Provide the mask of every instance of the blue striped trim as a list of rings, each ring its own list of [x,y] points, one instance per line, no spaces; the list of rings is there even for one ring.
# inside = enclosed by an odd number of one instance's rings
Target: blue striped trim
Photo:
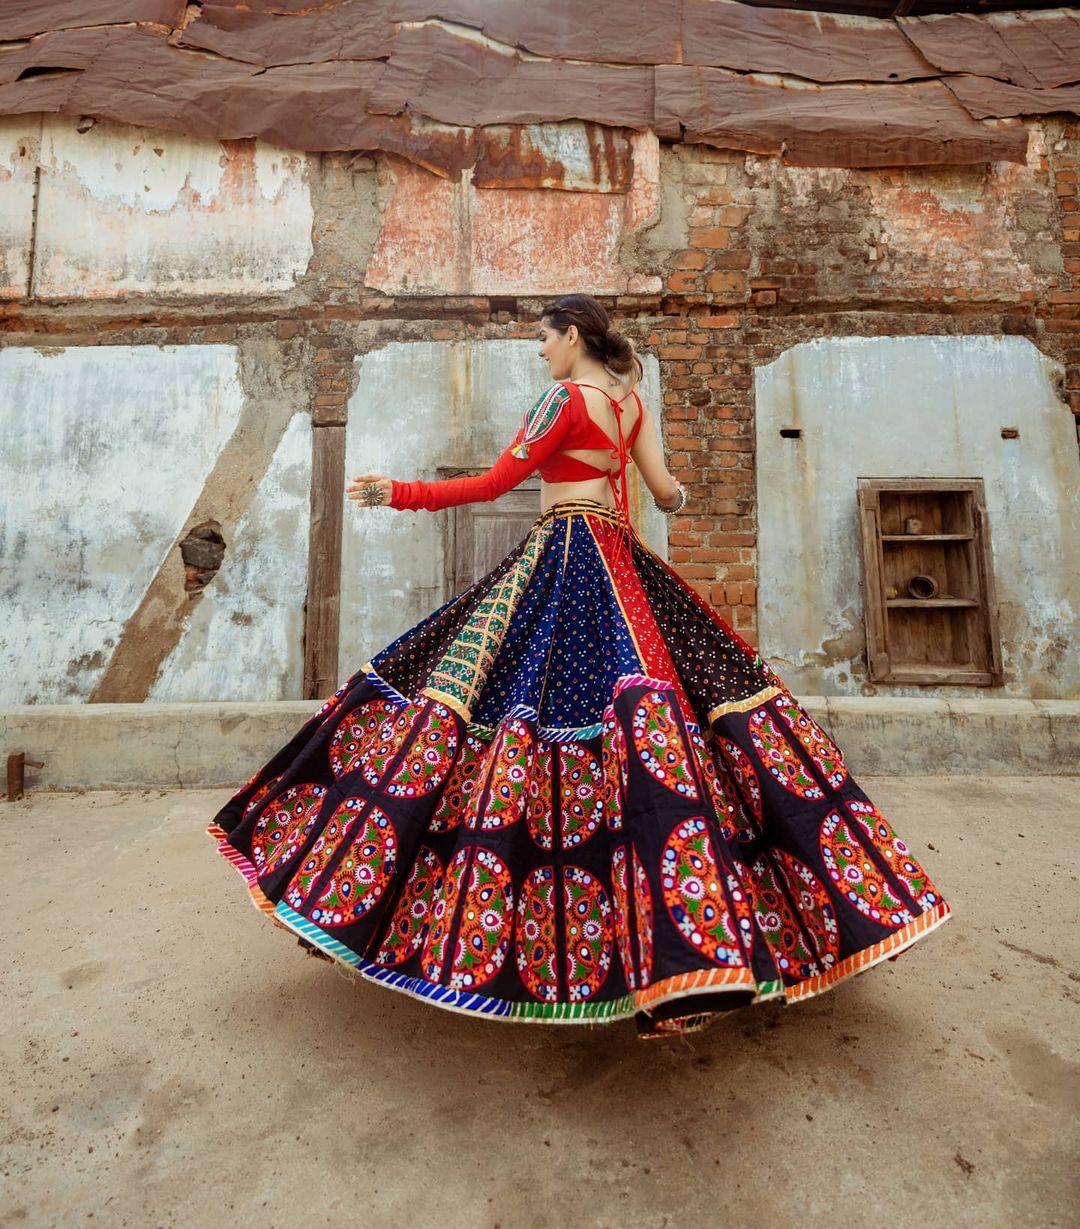
[[[443,987],[420,978],[408,976],[365,960],[282,901],[275,907],[274,914],[282,923],[321,950],[350,966],[369,979],[420,998],[460,1010],[501,1017],[510,1016],[514,1006],[513,1002]]]
[[[409,699],[390,685],[372,670],[367,670],[365,676],[382,696],[400,706],[404,706],[410,703]]]
[[[580,727],[539,727],[537,733],[539,737],[554,742],[566,742],[584,740],[600,736],[602,729],[602,723],[596,723],[592,725]]]

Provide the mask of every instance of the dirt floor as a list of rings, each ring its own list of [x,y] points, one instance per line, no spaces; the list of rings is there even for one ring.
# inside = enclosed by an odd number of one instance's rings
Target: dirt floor
[[[252,907],[240,877],[218,856],[202,828],[229,791],[44,794],[0,808],[8,889],[2,1060],[0,1225],[406,1227],[718,1226],[1076,1226],[1080,1194],[1080,780],[1073,778],[864,778],[860,782],[911,845],[953,906],[955,918],[907,952],[803,1004],[764,1004],[722,1016],[707,1032],[681,1039],[640,1042],[630,1021],[599,1028],[508,1024],[444,1012],[316,961]]]

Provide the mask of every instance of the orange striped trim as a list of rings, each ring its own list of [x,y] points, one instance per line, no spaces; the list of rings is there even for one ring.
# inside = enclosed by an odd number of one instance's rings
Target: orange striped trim
[[[207,835],[216,842],[218,851],[237,871],[245,881],[253,904],[262,912],[273,917],[275,909],[275,903],[266,897],[258,885],[255,868],[248,859],[232,846],[223,830],[215,823],[211,823],[206,830]]]
[[[842,980],[866,970],[893,954],[897,954],[948,920],[953,914],[948,902],[942,901],[881,941],[849,956],[827,971],[785,988],[785,998],[789,1001],[805,999],[832,987]]]
[[[756,990],[757,982],[751,969],[744,967],[736,967],[708,970],[696,970],[665,979],[634,994],[635,1010],[644,1010],[706,989],[724,987],[732,989],[746,989]]]

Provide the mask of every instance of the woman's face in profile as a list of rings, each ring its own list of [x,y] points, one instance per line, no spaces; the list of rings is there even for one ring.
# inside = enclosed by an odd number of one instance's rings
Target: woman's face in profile
[[[559,380],[567,377],[571,369],[576,338],[576,328],[572,324],[564,335],[553,327],[549,319],[545,317],[541,322],[538,331],[540,343],[540,357],[547,362],[552,380]]]

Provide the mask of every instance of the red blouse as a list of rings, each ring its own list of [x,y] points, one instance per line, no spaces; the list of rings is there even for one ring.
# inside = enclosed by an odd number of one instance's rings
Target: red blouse
[[[581,387],[597,387],[561,380],[546,391],[526,414],[515,439],[485,474],[433,482],[393,482],[389,505],[397,509],[425,509],[433,511],[469,502],[494,500],[538,470],[543,481],[557,483],[608,477],[617,504],[625,508],[625,460],[643,422],[644,408],[636,391],[632,393],[640,411],[628,438],[624,440],[621,425],[622,404],[605,393],[615,411],[620,439],[616,443],[589,417]],[[580,459],[565,455],[568,450],[598,450],[605,450],[620,463],[617,471],[604,470]]]

